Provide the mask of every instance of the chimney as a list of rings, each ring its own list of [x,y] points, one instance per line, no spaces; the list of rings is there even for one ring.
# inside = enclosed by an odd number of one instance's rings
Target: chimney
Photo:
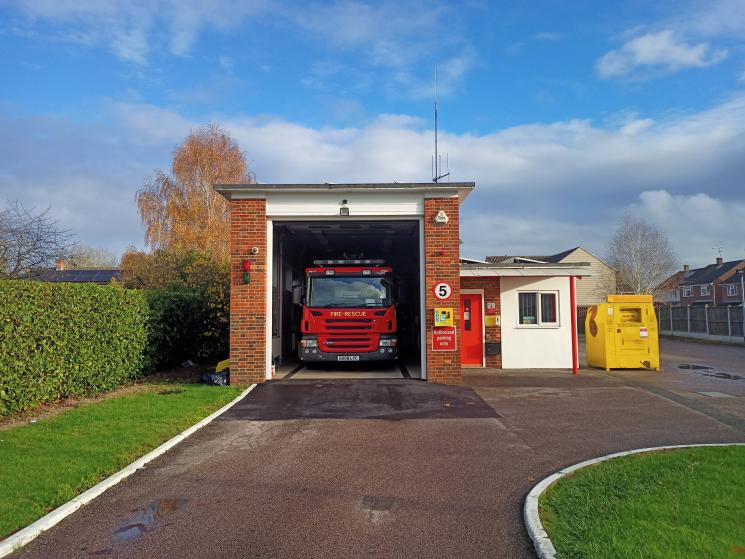
[[[63,271],[67,268],[67,264],[64,258],[60,257],[56,259],[56,263],[55,268],[58,271]]]
[[[691,267],[687,264],[684,264],[683,267],[683,272],[685,273],[689,272],[690,268]]]
[[[718,265],[722,265],[723,263],[723,258],[721,257],[717,257],[716,260],[716,264]]]

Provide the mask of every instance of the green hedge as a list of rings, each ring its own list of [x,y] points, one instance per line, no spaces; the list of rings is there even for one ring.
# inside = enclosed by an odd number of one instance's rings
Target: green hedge
[[[0,282],[0,415],[31,408],[43,402],[70,396],[79,396],[112,389],[152,369],[196,355],[204,302],[195,294],[132,290],[115,286],[6,280]]]
[[[156,290],[139,291],[130,290],[145,295],[148,305],[149,313],[147,317],[148,330],[148,343],[145,349],[145,370],[152,370],[163,366],[182,362],[186,359],[196,358],[201,342],[202,324],[204,320],[204,298],[198,294],[190,292],[176,292]]]

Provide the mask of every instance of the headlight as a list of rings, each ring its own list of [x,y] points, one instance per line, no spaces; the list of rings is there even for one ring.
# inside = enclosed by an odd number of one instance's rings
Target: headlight
[[[395,338],[381,338],[379,343],[380,347],[396,347],[397,345],[397,339]]]
[[[307,338],[301,340],[301,346],[306,348],[313,347],[318,347],[318,340],[313,338]]]

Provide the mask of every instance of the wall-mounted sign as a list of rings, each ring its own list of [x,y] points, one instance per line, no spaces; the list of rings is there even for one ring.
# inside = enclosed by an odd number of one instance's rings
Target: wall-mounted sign
[[[437,299],[444,300],[448,300],[452,295],[453,290],[450,284],[445,282],[440,282],[435,285],[434,290],[434,294]]]
[[[456,331],[455,327],[432,327],[432,351],[456,351]]]
[[[434,326],[438,327],[445,326],[454,326],[453,317],[453,308],[434,308]]]
[[[444,224],[448,223],[449,219],[449,218],[444,210],[439,210],[436,215],[435,218],[435,223],[440,224]]]
[[[489,315],[495,315],[497,312],[496,302],[487,302],[486,305],[486,314]]]
[[[493,327],[500,326],[501,321],[500,320],[500,316],[498,315],[493,314],[491,315],[486,315],[485,317],[485,321],[484,323],[486,327]]]

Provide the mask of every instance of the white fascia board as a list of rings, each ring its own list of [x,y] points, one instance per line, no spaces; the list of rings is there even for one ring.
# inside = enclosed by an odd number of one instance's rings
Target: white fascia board
[[[369,217],[416,217],[424,214],[424,200],[421,192],[398,191],[383,195],[379,192],[362,191],[349,193],[331,192],[308,192],[302,193],[272,192],[267,195],[267,216],[275,218],[327,218],[350,220]],[[346,199],[346,206],[349,211],[349,216],[340,216],[341,201]]]
[[[460,269],[460,277],[530,277],[534,276],[551,277],[577,276],[588,277],[593,275],[588,267],[563,267],[559,268],[551,267],[546,268],[540,267],[532,267],[528,268],[520,267],[514,268],[490,268]]]

